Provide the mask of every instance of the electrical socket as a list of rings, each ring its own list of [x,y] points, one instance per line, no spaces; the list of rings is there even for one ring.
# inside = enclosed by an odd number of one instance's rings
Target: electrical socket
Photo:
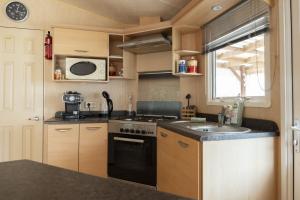
[[[91,108],[96,108],[96,103],[91,101],[85,101],[84,106],[84,107],[88,109],[88,104],[90,104],[90,108],[93,109]]]

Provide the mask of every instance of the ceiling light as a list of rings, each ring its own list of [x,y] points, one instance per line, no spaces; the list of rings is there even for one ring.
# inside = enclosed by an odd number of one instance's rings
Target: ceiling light
[[[215,6],[214,4],[211,8],[212,11],[216,12],[222,10],[223,8],[221,5],[217,4]]]

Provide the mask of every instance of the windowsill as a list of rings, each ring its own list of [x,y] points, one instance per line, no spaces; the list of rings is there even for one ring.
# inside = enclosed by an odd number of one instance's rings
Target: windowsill
[[[271,107],[271,103],[270,100],[261,101],[255,100],[247,100],[245,103],[245,107],[251,107],[256,108],[254,107],[261,108],[269,108]],[[217,99],[213,100],[209,100],[207,101],[207,105],[223,106],[224,105],[233,104],[235,101],[235,99],[225,99],[219,100],[221,99]]]

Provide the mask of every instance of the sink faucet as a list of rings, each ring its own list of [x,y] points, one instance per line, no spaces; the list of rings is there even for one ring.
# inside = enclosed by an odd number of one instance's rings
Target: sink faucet
[[[218,113],[218,127],[222,127],[224,124],[224,116],[225,118],[226,107],[224,106],[222,106],[222,109],[220,113]]]
[[[218,127],[222,127],[224,124],[224,115],[225,117],[224,113],[219,113],[218,116]]]

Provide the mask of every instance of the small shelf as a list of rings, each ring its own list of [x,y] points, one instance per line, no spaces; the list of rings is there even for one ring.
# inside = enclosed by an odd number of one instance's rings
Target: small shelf
[[[179,55],[182,56],[191,56],[199,54],[201,54],[201,52],[200,51],[188,50],[175,50],[174,52]]]
[[[174,73],[175,76],[203,76],[203,74],[201,73]]]
[[[123,60],[123,56],[119,55],[111,55],[110,54],[109,59],[118,60]]]

